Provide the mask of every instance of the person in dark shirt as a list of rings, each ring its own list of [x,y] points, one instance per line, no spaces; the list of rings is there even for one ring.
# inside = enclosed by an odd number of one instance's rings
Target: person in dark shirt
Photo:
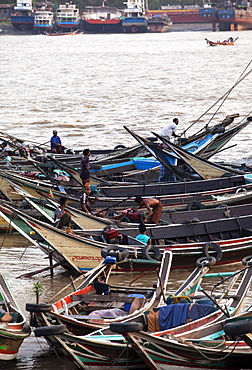
[[[91,154],[89,149],[84,149],[83,153],[83,157],[81,161],[81,164],[80,177],[82,180],[82,181],[84,188],[86,184],[90,183],[90,172],[91,166],[89,158]]]
[[[64,148],[61,142],[61,140],[59,136],[57,136],[57,132],[55,129],[53,132],[53,137],[52,135],[50,142],[51,140],[51,151],[54,153],[63,153],[65,148],[65,146]]]

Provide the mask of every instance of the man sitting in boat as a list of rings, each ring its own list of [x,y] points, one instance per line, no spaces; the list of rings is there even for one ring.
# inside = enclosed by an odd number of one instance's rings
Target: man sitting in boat
[[[149,236],[146,235],[146,230],[147,232],[146,226],[142,223],[140,223],[139,226],[139,230],[140,234],[136,236],[136,239],[146,244],[147,245],[151,244],[151,240]]]
[[[53,132],[53,137],[52,135],[50,142],[51,140],[51,151],[54,153],[63,153],[65,148],[66,147],[62,146],[61,140],[59,136],[57,136],[57,132],[55,129]]]
[[[64,227],[71,228],[72,224],[71,216],[65,209],[65,208],[67,204],[67,199],[63,197],[62,199],[61,197],[59,201],[60,205],[56,208],[55,212],[54,217],[56,223],[56,227],[60,229],[63,229]]]

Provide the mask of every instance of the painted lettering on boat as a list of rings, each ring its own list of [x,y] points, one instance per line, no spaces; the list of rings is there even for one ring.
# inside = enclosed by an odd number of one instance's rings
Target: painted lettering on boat
[[[72,261],[79,260],[88,260],[99,261],[99,262],[103,259],[102,257],[88,256],[73,256],[72,259]]]

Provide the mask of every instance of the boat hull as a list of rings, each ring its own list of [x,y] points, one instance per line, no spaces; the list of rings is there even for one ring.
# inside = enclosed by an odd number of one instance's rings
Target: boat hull
[[[34,16],[26,16],[12,15],[11,18],[11,22],[14,28],[20,30],[32,30],[34,26]]]
[[[122,18],[122,25],[124,32],[129,33],[144,33],[148,31],[148,22],[146,18],[144,17],[129,17],[125,18]]]
[[[88,33],[119,33],[123,32],[121,20],[117,19],[96,20],[96,19],[85,19],[81,21],[81,30]]]

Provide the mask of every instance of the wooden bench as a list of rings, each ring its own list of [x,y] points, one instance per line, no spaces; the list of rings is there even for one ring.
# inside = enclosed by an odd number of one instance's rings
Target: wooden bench
[[[74,301],[85,302],[83,303],[98,302],[114,302],[112,301],[127,303],[132,303],[132,301],[136,298],[134,297],[129,297],[124,294],[116,294],[102,295],[96,294],[90,293],[92,294],[80,295],[71,295],[71,299]]]

